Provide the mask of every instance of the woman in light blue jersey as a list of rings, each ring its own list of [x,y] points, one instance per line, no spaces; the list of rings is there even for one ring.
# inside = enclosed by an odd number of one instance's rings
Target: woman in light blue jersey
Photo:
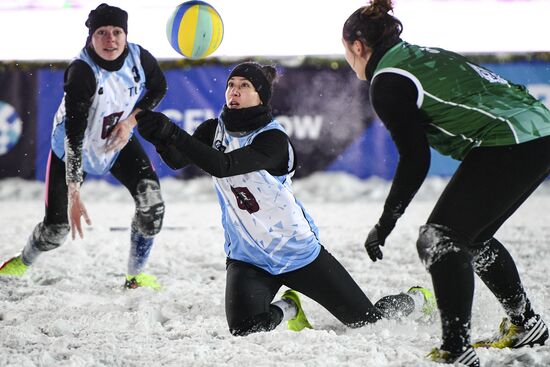
[[[399,163],[380,219],[368,235],[364,246],[373,262],[382,259],[381,248],[425,179],[430,165],[430,147],[462,162],[442,194],[425,224],[421,228],[417,243],[418,254],[431,275],[442,322],[442,345],[431,352],[428,358],[440,362],[479,367],[480,362],[470,340],[471,311],[474,292],[474,273],[478,275],[501,304],[507,316],[495,336],[475,343],[474,347],[517,348],[545,343],[548,338],[548,328],[532,307],[510,253],[494,236],[502,225],[550,174],[550,111],[522,86],[513,83],[460,55],[443,49],[410,44],[401,39],[402,23],[391,14],[392,4],[391,0],[372,0],[369,5],[357,9],[346,21],[343,28],[343,40],[346,60],[359,78],[370,82],[370,100],[377,114],[389,131],[399,153]]]
[[[344,268],[319,242],[318,230],[309,214],[292,192],[291,179],[296,163],[294,150],[284,129],[272,116],[270,102],[273,81],[277,75],[274,67],[248,62],[236,65],[227,79],[226,102],[219,117],[204,121],[191,136],[174,124],[162,113],[142,112],[137,115],[139,133],[153,144],[167,164],[174,169],[181,168],[192,162],[212,176],[222,212],[222,222],[225,234],[225,251],[227,256],[226,315],[230,331],[234,335],[246,335],[253,332],[272,330],[284,320],[288,320],[289,329],[298,330],[311,326],[301,308],[296,290],[315,300],[347,326],[356,327],[399,313],[406,315],[413,311],[416,304],[429,310],[431,304],[425,301],[429,291],[416,287],[407,293],[385,297],[374,306]],[[281,300],[272,302],[282,285],[294,289],[285,291]]]
[[[83,238],[81,218],[92,224],[80,195],[80,187],[87,174],[103,175],[109,172],[123,184],[134,198],[136,209],[131,225],[130,252],[125,287],[130,288],[141,286],[159,287],[153,276],[143,273],[155,236],[161,229],[164,211],[158,178],[148,158],[137,139],[133,138],[133,128],[136,124],[135,116],[139,111],[153,109],[165,95],[167,88],[164,76],[155,58],[139,45],[127,42],[127,12],[117,7],[102,4],[90,12],[85,24],[89,32],[85,47],[66,69],[64,77],[64,97],[54,118],[51,143],[52,149],[47,165],[46,180],[46,211],[44,219],[35,228],[21,253],[0,266],[0,275],[22,276],[41,253],[52,250],[62,245],[71,229],[73,240],[77,232]]]

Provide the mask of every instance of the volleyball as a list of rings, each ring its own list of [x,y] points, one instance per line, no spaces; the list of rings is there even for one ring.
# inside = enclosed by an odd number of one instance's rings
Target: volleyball
[[[209,4],[203,1],[193,0],[184,2],[175,9],[168,21],[166,30],[169,43],[175,51],[184,56],[191,59],[201,59],[210,55],[218,48],[222,41],[224,30],[222,19],[217,11]]]

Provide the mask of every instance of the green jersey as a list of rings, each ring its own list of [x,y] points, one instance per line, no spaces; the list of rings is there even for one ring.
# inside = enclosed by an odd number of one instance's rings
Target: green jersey
[[[529,94],[524,86],[517,85],[482,67],[471,62],[463,56],[442,49],[422,47],[401,42],[386,52],[376,67],[372,80],[381,73],[390,72],[399,74],[408,78],[416,85],[418,92],[417,106],[428,118],[426,130],[430,145],[441,153],[460,160],[474,147],[483,146],[497,146],[518,144],[545,136],[550,135],[550,111],[539,101]]]

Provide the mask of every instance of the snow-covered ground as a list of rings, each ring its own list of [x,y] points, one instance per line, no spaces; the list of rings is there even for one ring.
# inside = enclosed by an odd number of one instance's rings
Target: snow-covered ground
[[[86,182],[82,194],[94,225],[86,228],[84,240],[68,241],[63,247],[43,256],[23,278],[0,278],[0,366],[315,366],[438,366],[424,359],[425,354],[440,343],[440,323],[424,324],[412,320],[384,321],[358,329],[347,329],[325,310],[304,296],[303,305],[315,329],[296,333],[289,331],[282,325],[272,332],[240,337],[231,336],[227,328],[224,311],[225,261],[219,211],[209,178],[200,178],[189,181],[163,180],[162,184],[167,205],[164,230],[158,235],[147,270],[157,276],[164,288],[159,293],[145,288],[125,292],[121,287],[126,267],[129,239],[128,227],[133,210],[133,202],[123,188],[96,181]],[[431,285],[429,276],[418,259],[415,244],[418,228],[426,219],[446,181],[433,178],[427,181],[386,243],[383,261],[371,263],[362,245],[368,231],[378,218],[389,186],[386,182],[377,180],[360,181],[344,174],[317,174],[295,182],[295,192],[311,213],[320,229],[322,242],[348,270],[373,301],[384,295],[403,291],[414,285]],[[535,309],[550,322],[550,227],[548,214],[550,206],[550,183],[540,188],[501,229],[497,236],[507,247],[515,259]],[[2,180],[0,186],[0,261],[19,251],[34,226],[43,216],[43,184],[18,180]],[[550,366],[550,345],[519,350],[477,350],[484,366]],[[493,334],[503,316],[503,311],[488,290],[478,280],[475,298],[473,320],[473,337]]]

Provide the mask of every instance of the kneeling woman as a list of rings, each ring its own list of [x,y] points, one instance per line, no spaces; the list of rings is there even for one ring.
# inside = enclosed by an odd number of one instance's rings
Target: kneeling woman
[[[293,195],[290,178],[295,167],[295,153],[283,128],[272,116],[269,102],[276,73],[275,68],[250,62],[236,65],[227,79],[226,102],[219,117],[203,122],[191,136],[174,124],[163,114],[149,111],[138,114],[138,129],[142,136],[155,145],[163,160],[173,169],[180,169],[191,162],[213,176],[214,183],[222,212],[222,221],[225,232],[225,251],[227,255],[227,272],[225,305],[228,324],[232,335],[244,335],[254,332],[272,330],[284,320],[289,320],[289,328],[299,330],[310,326],[301,308],[297,293],[291,290],[284,292],[283,299],[271,303],[282,285],[300,292],[319,303],[343,323],[353,327],[375,322],[385,316],[411,313],[416,306],[433,309],[433,303],[425,301],[427,290],[415,288],[406,294],[385,297],[374,306],[345,269],[319,242],[317,227],[303,206]]]

